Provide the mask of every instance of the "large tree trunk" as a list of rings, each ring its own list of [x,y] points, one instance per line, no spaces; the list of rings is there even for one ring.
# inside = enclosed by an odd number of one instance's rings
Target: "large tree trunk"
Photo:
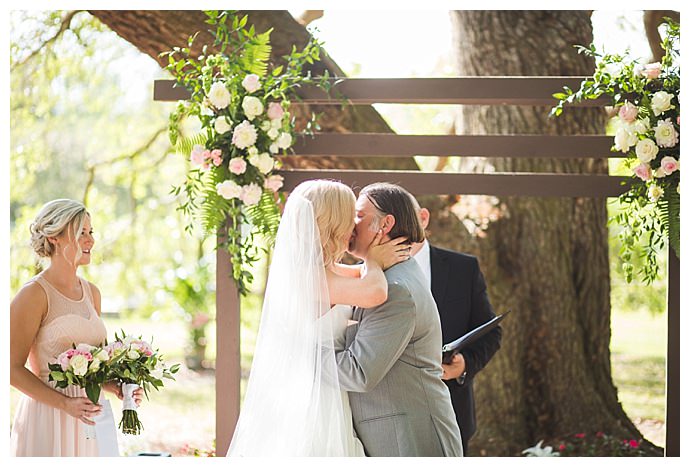
[[[578,198],[502,198],[506,214],[489,226],[486,237],[462,245],[479,256],[487,281],[492,302],[498,312],[515,311],[505,322],[502,348],[475,383],[478,411],[478,431],[472,442],[472,451],[490,455],[514,455],[540,440],[581,432],[601,431],[630,438],[642,437],[620,406],[611,376],[610,357],[610,288],[605,199]],[[584,11],[457,11],[451,13],[459,75],[588,75],[593,69],[593,61],[575,51],[572,44],[591,44],[592,30],[589,13]],[[601,134],[605,127],[604,113],[597,109],[572,109],[556,120],[547,119],[548,109],[541,107],[464,106],[458,127],[468,134]],[[608,173],[606,160],[517,159],[489,159],[497,172],[535,172]]]
[[[201,11],[113,10],[91,10],[90,13],[142,52],[150,56],[163,67],[167,64],[167,57],[160,57],[160,53],[169,51],[175,46],[186,47],[188,38],[199,31],[192,55],[200,55],[202,44],[213,44],[213,38],[209,32],[209,25],[205,24],[206,15]],[[347,107],[343,109],[338,105],[328,106],[294,106],[293,111],[305,121],[310,111],[323,114],[319,121],[323,132],[373,132],[388,133],[393,131],[372,106]],[[259,33],[271,28],[272,62],[281,63],[283,56],[288,54],[294,44],[299,50],[306,45],[310,33],[285,10],[258,10],[239,12],[248,15],[248,24],[253,24]],[[414,158],[385,158],[381,157],[353,158],[321,157],[317,158],[284,157],[283,162],[286,167],[301,168],[382,169],[419,170]],[[309,68],[313,75],[322,75],[325,69],[333,76],[343,77],[344,73],[328,55]]]

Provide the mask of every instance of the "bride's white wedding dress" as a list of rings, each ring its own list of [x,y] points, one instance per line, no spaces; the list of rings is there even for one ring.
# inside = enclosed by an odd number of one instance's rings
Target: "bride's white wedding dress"
[[[340,389],[334,349],[343,347],[348,319],[347,307],[337,306],[331,309],[318,229],[311,202],[294,190],[288,199],[279,227],[268,279],[255,351],[243,405],[227,456],[364,456],[361,442],[355,437],[347,393]]]

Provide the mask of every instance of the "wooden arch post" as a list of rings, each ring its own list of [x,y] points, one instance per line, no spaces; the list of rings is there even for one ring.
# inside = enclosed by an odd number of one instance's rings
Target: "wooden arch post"
[[[461,152],[466,156],[571,158],[582,157],[604,158],[625,157],[620,153],[611,153],[612,138],[603,135],[589,136],[506,135],[403,135],[354,133],[350,134],[321,134],[299,137],[293,149],[298,156],[381,157],[408,157],[416,155],[453,155]],[[350,105],[367,105],[378,103],[551,106],[555,104],[553,93],[560,91],[564,85],[577,90],[584,76],[568,77],[484,77],[369,79],[347,79],[334,84],[331,96],[316,88],[301,89],[302,104],[342,104],[344,99]],[[424,173],[413,171],[394,171],[284,170],[279,173],[285,177],[284,191],[289,191],[304,180],[319,178],[337,179],[353,187],[381,181],[401,184],[414,194],[475,194],[503,196],[580,197],[616,197],[625,191],[628,178],[603,175],[503,173],[484,174]],[[225,455],[239,414],[240,397],[239,336],[240,303],[236,287],[230,277],[230,264],[226,253],[219,249],[217,272],[217,321],[216,409],[217,453]],[[666,456],[680,456],[680,268],[679,261],[669,247],[668,319],[666,445]],[[162,101],[187,99],[191,96],[187,90],[173,86],[175,81],[159,80],[154,83],[154,99]],[[607,103],[601,99],[577,104],[581,106],[599,106]]]

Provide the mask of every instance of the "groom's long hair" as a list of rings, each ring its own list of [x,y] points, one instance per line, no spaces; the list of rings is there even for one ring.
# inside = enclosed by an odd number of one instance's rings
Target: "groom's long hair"
[[[381,217],[389,214],[393,216],[395,220],[395,224],[388,234],[390,238],[407,237],[406,243],[418,243],[424,241],[425,237],[424,230],[417,215],[415,207],[412,201],[412,196],[406,189],[394,184],[381,182],[372,184],[365,187],[361,190],[360,195],[366,196],[379,212]]]

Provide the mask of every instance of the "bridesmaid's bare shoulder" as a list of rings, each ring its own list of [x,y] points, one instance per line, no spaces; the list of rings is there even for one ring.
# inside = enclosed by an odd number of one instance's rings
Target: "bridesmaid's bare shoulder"
[[[30,314],[34,316],[43,316],[47,313],[48,301],[45,290],[43,288],[37,281],[30,281],[22,287],[14,298],[11,303],[11,309],[13,313],[20,313],[23,315]]]

